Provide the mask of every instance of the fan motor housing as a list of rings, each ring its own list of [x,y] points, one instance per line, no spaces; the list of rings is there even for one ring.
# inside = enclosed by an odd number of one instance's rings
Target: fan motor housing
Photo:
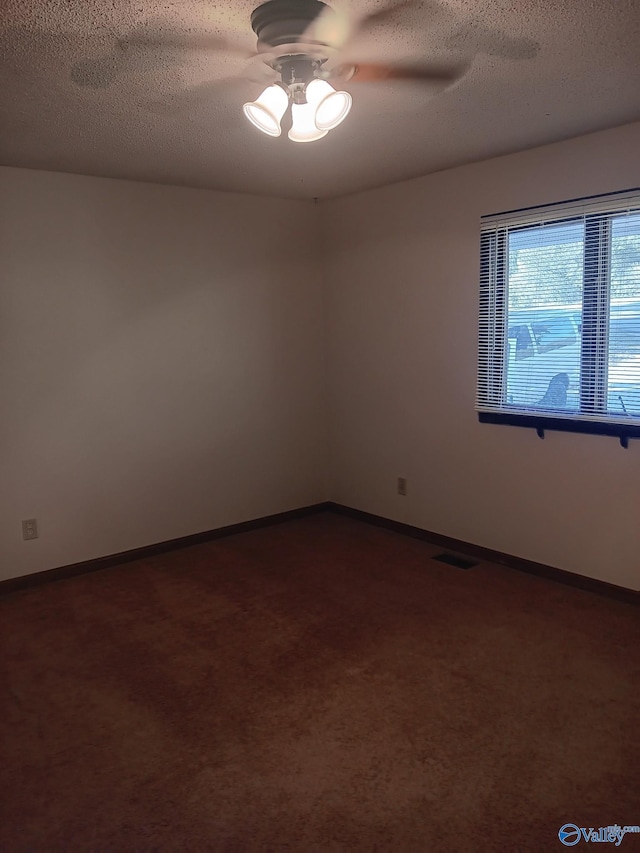
[[[258,51],[296,43],[303,40],[304,33],[312,22],[322,13],[332,9],[321,0],[269,0],[254,10],[251,16],[251,25],[258,38]]]

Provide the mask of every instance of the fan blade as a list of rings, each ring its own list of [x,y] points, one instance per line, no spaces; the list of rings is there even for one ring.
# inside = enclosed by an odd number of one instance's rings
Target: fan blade
[[[301,41],[311,44],[325,44],[336,50],[340,50],[353,41],[356,36],[362,34],[367,34],[375,29],[378,25],[382,25],[394,19],[397,13],[405,9],[419,4],[419,0],[401,0],[357,20],[343,0],[338,0],[321,12],[307,29]],[[429,4],[437,9],[437,4],[433,2]]]
[[[421,29],[431,25],[438,19],[449,19],[452,12],[437,0],[398,0],[399,1],[386,6],[359,19],[351,29],[348,41],[353,43],[358,37],[374,35],[378,28],[396,22],[402,23],[402,13],[413,8],[419,11],[420,22],[413,21],[412,25],[419,25]]]
[[[190,111],[196,110],[215,98],[219,99],[221,94],[228,96],[232,88],[242,90],[238,95],[250,97],[252,93],[257,95],[254,86],[260,86],[264,87],[277,80],[277,73],[265,66],[248,67],[242,74],[223,77],[193,85],[171,94],[145,101],[143,105],[149,111],[161,116],[171,116],[185,114]]]
[[[356,20],[351,10],[344,0],[334,0],[329,7],[317,17],[304,34],[304,42],[309,43],[317,43],[329,45],[333,50],[337,51],[337,55],[330,56],[327,68],[344,63],[349,58],[358,52],[357,47],[359,39],[374,35],[378,28],[383,28],[400,16],[403,11],[416,7],[420,9],[421,26],[425,25],[425,18],[431,23],[438,19],[450,20],[452,13],[437,0],[400,0]]]
[[[115,52],[101,57],[77,61],[71,68],[71,79],[78,86],[83,88],[106,89],[117,79],[120,71],[120,57]]]
[[[210,81],[192,86],[181,91],[163,97],[145,101],[142,105],[149,111],[160,116],[168,116],[179,115],[201,105],[208,98],[212,98],[219,90],[220,85],[228,82],[223,78],[218,80]]]
[[[469,67],[469,63],[445,64],[403,65],[395,65],[364,63],[360,63],[349,66],[341,66],[334,71],[333,77],[343,81],[369,83],[391,80],[414,81],[426,83],[430,82],[434,83],[447,84],[454,82],[460,78]]]
[[[131,69],[138,62],[145,58],[145,51],[149,49],[166,50],[222,51],[229,52],[243,59],[253,58],[256,54],[234,44],[219,36],[208,34],[190,36],[177,33],[165,34],[160,31],[154,32],[145,32],[137,31],[117,41],[110,53],[105,55],[81,60],[75,63],[71,70],[71,78],[79,87],[99,89],[107,88]]]
[[[249,51],[221,36],[213,34],[197,34],[165,33],[159,32],[135,32],[122,39],[118,43],[123,50],[133,47],[204,51],[222,51],[231,52],[247,58],[253,56],[256,52]]]
[[[524,36],[512,36],[500,30],[487,27],[476,20],[471,20],[458,28],[445,42],[446,48],[469,54],[483,53],[507,59],[522,60],[534,58],[540,50],[540,44]]]
[[[352,15],[346,3],[338,1],[325,8],[306,29],[300,41],[305,44],[314,44],[327,45],[335,50],[339,50],[348,42],[353,31]]]
[[[397,13],[403,10],[414,6],[421,5],[419,0],[400,0],[396,3],[385,7],[375,12],[371,13],[358,21],[357,28],[358,32],[365,32],[374,29],[377,25],[386,23],[394,19]]]

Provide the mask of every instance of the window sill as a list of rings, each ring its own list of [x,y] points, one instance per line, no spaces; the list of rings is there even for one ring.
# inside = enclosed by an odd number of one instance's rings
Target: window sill
[[[562,417],[555,417],[550,414],[530,415],[501,412],[478,412],[478,422],[529,428],[535,430],[542,439],[546,430],[602,435],[617,437],[623,447],[627,447],[629,438],[640,438],[640,425],[637,421],[626,424],[614,422],[606,422],[592,421]]]

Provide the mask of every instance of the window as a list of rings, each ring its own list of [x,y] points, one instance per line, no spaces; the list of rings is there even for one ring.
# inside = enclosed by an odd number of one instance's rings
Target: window
[[[479,352],[477,408],[480,421],[534,427],[539,430],[554,429],[595,432],[626,437],[640,435],[640,190],[485,217],[481,227]]]

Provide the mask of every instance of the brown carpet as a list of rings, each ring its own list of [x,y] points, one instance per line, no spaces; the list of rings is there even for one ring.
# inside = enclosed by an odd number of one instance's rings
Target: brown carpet
[[[565,851],[557,832],[566,821],[587,827],[640,823],[640,615],[634,607],[485,563],[466,572],[431,560],[436,547],[327,513],[9,595],[0,600],[2,635],[2,736],[0,848],[4,851],[334,851]],[[601,843],[597,849],[640,850],[640,836],[627,835],[619,848]]]

